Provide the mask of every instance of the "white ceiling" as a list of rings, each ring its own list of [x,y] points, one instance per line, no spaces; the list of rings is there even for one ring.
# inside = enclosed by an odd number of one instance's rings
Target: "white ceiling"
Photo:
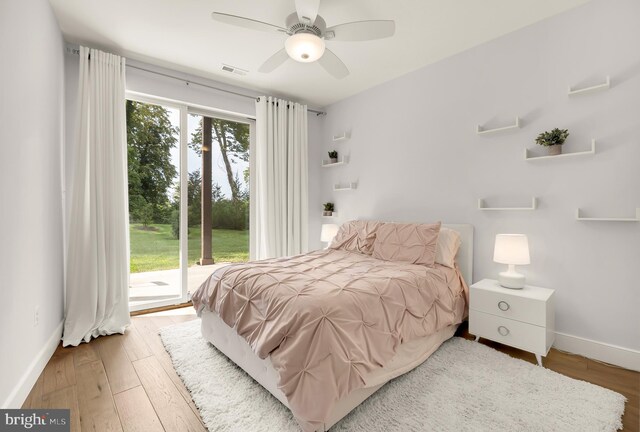
[[[258,73],[257,69],[268,57],[283,47],[285,36],[238,28],[214,21],[209,17],[212,11],[234,14],[284,26],[284,18],[295,10],[293,0],[50,0],[66,40],[112,51],[127,57],[255,90],[293,98],[318,107],[322,107],[431,63],[587,2],[586,0],[321,0],[319,13],[329,26],[358,20],[391,19],[396,20],[396,35],[388,39],[364,42],[348,42],[328,41],[326,45],[341,58],[352,74],[339,81],[330,76],[317,63],[301,64],[290,60],[270,74]],[[221,71],[222,62],[249,71],[244,77]]]

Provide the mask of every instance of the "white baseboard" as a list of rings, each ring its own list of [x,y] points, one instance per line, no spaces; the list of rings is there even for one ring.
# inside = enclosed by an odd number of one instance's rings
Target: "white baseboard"
[[[565,351],[625,368],[631,370],[640,371],[640,351],[630,349],[563,333],[557,332],[553,347]]]
[[[29,365],[13,390],[2,404],[2,409],[10,409],[21,408],[29,393],[55,351],[60,342],[62,334],[64,321],[61,321],[42,348]]]

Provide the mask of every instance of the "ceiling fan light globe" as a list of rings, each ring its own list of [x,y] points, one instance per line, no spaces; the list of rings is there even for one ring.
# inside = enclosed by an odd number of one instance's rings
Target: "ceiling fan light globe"
[[[307,63],[316,61],[321,58],[325,50],[325,44],[324,40],[314,34],[306,33],[298,33],[290,36],[285,42],[285,48],[288,55],[294,60],[300,62]]]

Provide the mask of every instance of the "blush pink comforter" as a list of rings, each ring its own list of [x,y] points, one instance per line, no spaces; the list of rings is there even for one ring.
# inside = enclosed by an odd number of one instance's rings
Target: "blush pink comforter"
[[[263,359],[269,356],[280,377],[279,386],[288,399],[292,412],[305,430],[313,430],[321,425],[336,402],[354,390],[364,386],[363,376],[389,362],[400,344],[411,339],[427,336],[450,325],[460,323],[467,314],[468,289],[458,270],[438,265],[434,268],[411,264],[378,260],[366,255],[342,250],[327,249],[293,257],[229,265],[218,270],[197,290],[192,299],[198,313],[204,308],[218,313],[222,319],[249,343],[256,354]]]

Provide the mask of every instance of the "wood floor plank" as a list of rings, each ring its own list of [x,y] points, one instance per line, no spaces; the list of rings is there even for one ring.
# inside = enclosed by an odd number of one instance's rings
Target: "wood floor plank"
[[[112,393],[116,394],[140,385],[140,382],[131,362],[121,342],[123,338],[122,334],[99,337],[94,343],[96,343],[104,366]]]
[[[161,423],[143,387],[139,386],[114,395],[114,399],[123,428],[125,432],[160,432],[164,431]]]
[[[71,432],[80,432],[81,428],[78,404],[77,387],[75,386],[66,387],[44,395],[42,396],[39,408],[50,409],[70,409],[70,428]]]
[[[101,361],[95,361],[82,364],[76,368],[78,402],[81,427],[82,431],[98,431],[103,432],[122,431],[122,427],[115,406],[104,367]]]
[[[193,401],[190,393],[179,376],[177,374],[174,368],[170,357],[166,351],[159,335],[159,329],[174,324],[169,316],[139,316],[134,318],[135,324],[137,329],[141,334],[145,342],[169,377],[197,417],[201,421],[200,415],[198,409]]]
[[[154,356],[138,360],[133,363],[144,388],[164,428],[167,432],[194,431],[206,431],[201,422],[193,412],[165,371]]]
[[[184,399],[188,404],[194,413],[198,418],[201,422],[200,414],[192,398],[190,393],[177,373],[174,368],[170,356],[166,353],[154,355],[158,361],[167,374],[169,378],[174,384]]]
[[[165,322],[171,322],[170,318],[166,318],[167,321],[161,319],[157,321],[153,319],[155,317],[149,316],[138,316],[132,318],[135,324],[136,329],[149,349],[154,355],[160,352],[165,352],[165,350],[158,333],[160,327],[163,327]]]
[[[100,360],[100,358],[97,347],[94,340],[88,343],[82,343],[75,347],[69,349],[73,349],[74,363],[76,367],[86,363],[89,363],[95,361]]]
[[[126,351],[128,356],[131,361],[135,361],[152,355],[151,351],[143,340],[136,328],[135,325],[131,325],[126,331],[122,340],[122,344]]]
[[[605,386],[615,391],[624,392],[629,394],[640,391],[640,373],[616,367],[592,360],[588,360],[588,373],[590,377],[606,384]]]
[[[73,356],[71,351],[56,351],[47,365],[44,370],[43,383],[43,395],[66,387],[68,387],[76,384],[75,370]]]
[[[548,354],[545,359],[545,364],[550,365],[562,365],[563,367],[577,371],[586,371],[587,369],[588,359],[584,357],[563,352],[552,348]]]

